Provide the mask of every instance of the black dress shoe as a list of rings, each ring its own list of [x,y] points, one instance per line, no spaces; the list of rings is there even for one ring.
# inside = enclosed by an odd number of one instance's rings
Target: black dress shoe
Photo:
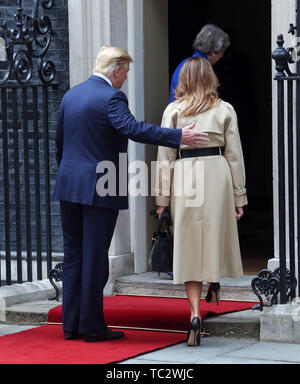
[[[113,331],[108,328],[107,328],[106,332],[95,334],[90,334],[84,335],[84,341],[89,343],[94,342],[106,341],[119,339],[124,337],[125,336],[124,332],[118,331]]]
[[[64,336],[65,340],[73,340],[78,339],[80,335],[76,332],[74,332],[64,331]]]

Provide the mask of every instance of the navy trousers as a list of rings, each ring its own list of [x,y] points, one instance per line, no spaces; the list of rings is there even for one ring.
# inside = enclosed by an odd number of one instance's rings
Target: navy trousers
[[[87,334],[100,333],[106,330],[106,325],[103,313],[103,290],[108,280],[109,274],[109,267],[108,252],[115,227],[119,211],[115,209],[100,208],[73,203],[61,201],[61,211],[64,247],[63,274],[63,331],[76,332],[83,334]]]

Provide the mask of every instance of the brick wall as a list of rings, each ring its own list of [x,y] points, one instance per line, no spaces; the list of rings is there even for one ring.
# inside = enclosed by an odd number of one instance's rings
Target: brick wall
[[[57,115],[62,97],[69,88],[69,48],[68,25],[68,0],[55,0],[53,9],[45,10],[40,6],[39,15],[47,15],[51,20],[53,31],[52,41],[46,57],[55,63],[56,71],[55,82],[59,83],[58,88],[49,90],[49,132],[51,196],[54,188],[57,169],[55,158],[55,135]],[[51,202],[52,238],[53,252],[62,252],[62,241],[60,215],[58,203]],[[4,234],[4,201],[2,151],[2,139],[1,112],[0,114],[0,251],[5,251]],[[17,1],[9,0],[0,0],[0,26],[6,20],[11,25],[15,15]],[[10,193],[12,206],[11,215],[11,236],[12,250],[14,250],[16,238],[15,231],[15,215],[13,207],[14,191],[14,186],[11,184]],[[23,196],[25,191],[21,190],[22,242],[22,249],[26,251],[25,203]],[[33,0],[23,0],[23,13],[31,16]],[[43,203],[41,212],[42,214],[42,231],[43,249],[44,247],[46,238],[45,233],[45,206]],[[31,220],[33,233],[32,236],[33,252],[35,249],[35,230],[34,209],[33,208]],[[13,165],[13,145],[9,142],[9,155],[10,173],[14,173],[11,168]],[[45,185],[43,179],[43,171],[41,168],[41,195],[44,196],[45,190]],[[21,160],[23,155],[22,140],[20,139],[19,154]],[[22,185],[23,173],[23,164],[20,160],[20,177]],[[36,65],[33,77],[33,81],[38,80]],[[40,144],[40,158],[43,158],[43,146]],[[31,189],[34,190],[34,179],[31,174]],[[39,93],[39,105],[42,106],[42,97]],[[29,112],[32,107],[32,103],[30,99],[28,105]],[[11,114],[11,105],[8,105],[8,113]],[[22,139],[21,124],[20,126],[20,137]],[[40,133],[41,140],[44,134]],[[38,118],[42,118],[40,113]]]

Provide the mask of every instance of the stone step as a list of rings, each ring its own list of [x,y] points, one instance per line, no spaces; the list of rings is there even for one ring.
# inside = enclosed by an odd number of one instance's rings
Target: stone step
[[[167,274],[161,273],[159,277],[158,273],[148,272],[149,273],[139,274],[121,277],[116,280],[115,289],[115,293],[121,295],[136,295],[155,296],[178,297],[186,297],[185,289],[184,285],[174,285],[172,280]],[[246,275],[239,279],[223,278],[220,281],[221,287],[220,298],[224,300],[256,301],[258,300],[251,288],[251,281],[256,276]],[[205,297],[207,289],[205,283],[202,296]]]
[[[238,338],[248,338],[253,339],[260,340],[260,311],[250,309],[245,311],[230,313],[222,315],[204,319],[203,324],[204,330],[211,336],[218,336]]]
[[[255,339],[259,340],[260,336],[260,311],[247,310],[245,311],[230,313],[205,319],[203,323],[204,329],[206,333],[211,336],[217,336]],[[18,325],[28,325],[39,326],[47,323],[48,311],[61,303],[44,300],[37,301],[18,304],[11,306],[6,309],[6,318],[0,321],[1,324]]]
[[[204,324],[204,329],[212,336],[220,336],[242,338],[250,338],[259,339],[260,335],[260,311],[247,310],[218,316],[205,319]],[[116,282],[115,294],[164,296],[173,297],[186,297],[183,285],[173,285],[172,280],[165,274],[159,275],[151,272],[139,275],[132,275],[119,278]],[[31,325],[40,325],[47,322],[48,311],[52,308],[62,303],[45,299],[35,300],[36,301],[11,304],[6,307],[5,320],[0,322],[8,324]],[[250,287],[253,276],[245,276],[240,279],[221,279],[220,283],[222,287],[221,295],[221,299],[230,300],[238,300],[253,301],[257,302],[257,298],[252,292]],[[206,287],[204,287],[203,296],[206,296]]]
[[[26,302],[9,306],[6,308],[5,319],[2,323],[18,325],[34,325],[38,326],[47,323],[49,310],[61,304],[61,303],[54,301],[50,301],[46,299],[29,302]]]
[[[162,272],[159,276],[158,273],[148,272],[149,273],[139,274],[121,277],[116,280],[115,293],[121,295],[142,295],[149,296],[186,297],[185,289],[184,285],[174,285],[172,279],[167,275]],[[212,317],[204,320],[204,329],[211,336],[218,336],[242,338],[251,338],[259,340],[260,336],[260,311],[249,310]],[[252,301],[257,302],[258,300],[251,288],[251,281],[256,276],[247,275],[238,279],[223,278],[220,280],[221,288],[221,300],[229,300]],[[203,298],[206,296],[206,286],[204,283]]]

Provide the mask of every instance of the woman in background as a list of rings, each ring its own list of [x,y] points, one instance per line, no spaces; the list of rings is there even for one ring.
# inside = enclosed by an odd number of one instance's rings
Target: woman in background
[[[159,219],[169,204],[173,220],[174,250],[173,266],[174,276],[174,284],[185,284],[186,291],[191,312],[190,327],[186,345],[199,345],[201,326],[200,303],[203,281],[208,281],[207,302],[219,302],[220,277],[228,277],[237,278],[243,275],[237,226],[237,222],[243,215],[243,208],[247,203],[244,163],[238,128],[236,112],[230,104],[220,99],[217,92],[218,81],[210,63],[202,58],[191,58],[184,65],[180,73],[175,102],[169,104],[164,113],[162,126],[175,129],[195,122],[195,130],[208,133],[210,141],[206,147],[195,149],[182,145],[179,152],[172,148],[159,147],[158,153],[156,194],[157,212]]]

